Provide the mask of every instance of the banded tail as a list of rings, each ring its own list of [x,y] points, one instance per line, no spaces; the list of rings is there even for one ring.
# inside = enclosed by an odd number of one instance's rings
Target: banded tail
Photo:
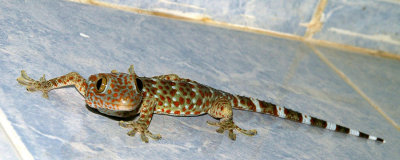
[[[268,102],[260,101],[254,98],[250,98],[242,96],[235,96],[232,100],[233,108],[241,110],[245,110],[250,111],[261,113],[268,114],[278,117],[314,126],[327,129],[334,131],[352,135],[357,136],[363,138],[385,143],[385,140],[381,138],[366,134],[357,130],[352,129],[323,120],[310,116],[301,113],[290,109],[278,106]]]

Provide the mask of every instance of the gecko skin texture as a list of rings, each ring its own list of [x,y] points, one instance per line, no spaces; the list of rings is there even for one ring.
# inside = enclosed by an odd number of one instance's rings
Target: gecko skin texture
[[[138,77],[134,71],[133,65],[131,65],[127,73],[118,72],[114,70],[109,73],[101,73],[92,75],[86,80],[76,72],[72,72],[65,75],[47,81],[44,76],[38,81],[32,80],[22,69],[21,76],[16,79],[20,84],[25,86],[28,91],[42,91],[43,97],[48,98],[48,91],[61,87],[73,85],[85,99],[87,105],[95,109],[104,114],[117,117],[129,117],[139,114],[138,120],[134,121],[120,121],[119,126],[132,129],[128,133],[129,137],[139,133],[142,141],[148,143],[148,137],[155,139],[160,139],[161,135],[152,133],[148,130],[153,114],[163,114],[177,116],[196,116],[206,114],[221,120],[218,122],[206,122],[210,125],[218,127],[217,132],[222,133],[227,130],[230,139],[236,140],[235,130],[246,135],[252,136],[257,134],[256,130],[246,130],[239,127],[234,123],[232,109],[236,109],[262,113],[302,123],[364,138],[385,143],[383,139],[352,129],[310,116],[267,102],[247,97],[236,95],[221,91],[188,79],[181,78],[174,74],[164,75],[152,77]]]

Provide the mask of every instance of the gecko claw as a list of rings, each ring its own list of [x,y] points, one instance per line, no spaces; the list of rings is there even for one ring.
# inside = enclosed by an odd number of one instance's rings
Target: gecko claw
[[[124,121],[120,121],[119,124],[121,127],[125,128],[129,128],[133,129],[126,134],[130,136],[135,136],[136,133],[140,133],[140,137],[143,142],[147,143],[149,142],[148,137],[149,137],[155,140],[158,140],[162,138],[160,134],[154,134],[152,133],[148,130],[146,125],[144,124],[131,121],[126,122]]]

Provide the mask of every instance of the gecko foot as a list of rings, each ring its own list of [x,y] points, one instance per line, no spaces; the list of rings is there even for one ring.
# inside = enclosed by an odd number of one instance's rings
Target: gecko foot
[[[130,136],[135,136],[136,133],[140,133],[141,135],[141,140],[146,143],[148,143],[149,142],[148,137],[149,137],[153,139],[158,140],[162,138],[160,134],[155,134],[155,135],[152,133],[147,129],[148,127],[146,124],[138,122],[128,121],[120,121],[119,124],[121,127],[126,128],[131,128],[132,130],[127,133]]]
[[[43,95],[42,96],[47,99],[48,97],[48,92],[49,90],[45,88],[49,85],[48,83],[50,82],[46,81],[45,76],[41,77],[39,81],[37,81],[29,77],[24,70],[21,70],[21,76],[17,78],[18,83],[26,87],[27,91],[31,92],[38,91],[38,90],[42,91]]]
[[[227,120],[222,120],[219,122],[213,122],[207,121],[208,124],[212,126],[216,126],[219,127],[216,131],[219,133],[223,133],[226,129],[229,133],[229,138],[233,140],[237,139],[236,138],[236,134],[232,131],[235,130],[236,130],[244,134],[249,136],[253,136],[257,134],[257,131],[255,130],[246,130],[241,128],[234,124],[234,123],[231,118]]]

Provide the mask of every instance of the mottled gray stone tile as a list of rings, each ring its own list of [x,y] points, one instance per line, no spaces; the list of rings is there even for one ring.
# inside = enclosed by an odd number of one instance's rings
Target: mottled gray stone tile
[[[216,1],[212,0],[194,0],[196,1],[188,0],[176,0],[178,1],[161,0],[157,1],[153,0],[150,1],[138,0],[129,1],[125,0],[102,0],[100,1],[116,4],[134,7],[149,10],[176,14],[194,17],[192,18],[207,17],[214,20],[232,24],[258,28],[276,31],[303,36],[306,30],[305,26],[302,24],[307,24],[311,19],[315,8],[318,4],[319,0],[288,0],[284,1],[268,0],[238,1],[240,0],[220,0]]]
[[[398,1],[392,0],[383,0],[379,1],[369,0],[329,0],[323,15],[324,26],[321,31],[316,33],[313,37],[319,39],[345,44],[366,48],[391,52],[396,54],[400,54],[400,9],[399,11],[400,4]]]

